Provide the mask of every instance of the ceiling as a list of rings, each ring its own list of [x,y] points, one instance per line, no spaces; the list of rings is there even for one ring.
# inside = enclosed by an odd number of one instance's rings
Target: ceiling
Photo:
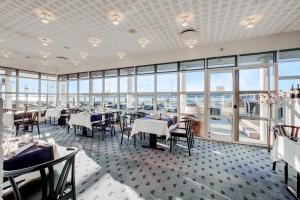
[[[294,0],[50,0],[0,0],[0,51],[7,51],[11,52],[8,58],[0,55],[0,65],[12,67],[24,67],[28,69],[32,68],[44,71],[62,68],[78,68],[83,71],[84,66],[96,66],[104,60],[120,59],[117,55],[118,51],[126,53],[124,58],[150,54],[156,52],[165,52],[184,48],[188,49],[183,42],[179,32],[185,30],[177,20],[178,16],[184,12],[192,14],[193,19],[186,28],[192,28],[197,31],[198,45],[208,45],[225,42],[300,30],[300,0]],[[56,20],[48,24],[42,23],[36,12],[38,10],[47,10],[55,15]],[[241,25],[241,21],[252,15],[260,16],[260,20],[250,30]],[[109,17],[110,12],[119,12],[123,19],[118,26],[114,25]],[[43,66],[40,51],[51,53],[48,57],[49,62],[47,66]],[[53,41],[46,47],[42,45],[38,38],[42,36],[49,37]],[[88,40],[91,36],[101,39],[101,44],[97,47],[93,47]],[[137,41],[141,38],[148,38],[151,42],[146,48],[142,48]],[[79,54],[80,50],[88,53],[87,57],[83,60]],[[70,60],[81,62],[78,66],[73,65]],[[134,29],[137,33],[130,33],[129,29]],[[67,57],[63,59],[56,57]]]

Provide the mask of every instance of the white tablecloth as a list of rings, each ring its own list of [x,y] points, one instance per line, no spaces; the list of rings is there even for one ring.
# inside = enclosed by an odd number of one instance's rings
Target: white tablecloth
[[[47,109],[46,112],[45,117],[47,118],[54,117],[58,119],[59,117],[60,119],[62,109]]]
[[[166,138],[167,140],[170,136],[170,130],[174,128],[174,126],[173,125],[169,127],[167,121],[162,120],[148,119],[144,119],[140,118],[142,119],[136,119],[133,125],[132,130],[132,135],[142,132],[154,134],[162,136],[166,136]]]
[[[70,126],[75,125],[77,125],[82,126],[87,128],[92,129],[92,124],[97,122],[99,121],[96,121],[92,123],[91,120],[91,114],[82,112],[81,113],[73,114],[72,113],[70,117],[69,124]]]
[[[275,141],[273,148],[271,152],[271,158],[273,162],[281,160],[283,160],[288,163],[288,165],[292,166],[297,172],[300,172],[300,144],[294,141],[293,141],[285,136],[283,136],[279,135]]]
[[[3,126],[6,128],[11,128],[11,130],[14,126],[14,113],[12,112],[5,112],[7,113],[3,113],[3,118],[2,123],[3,121]]]

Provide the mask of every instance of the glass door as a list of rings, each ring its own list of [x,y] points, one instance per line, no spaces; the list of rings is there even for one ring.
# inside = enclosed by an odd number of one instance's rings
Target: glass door
[[[213,70],[208,72],[208,124],[208,130],[209,138],[217,140],[232,141],[232,129],[233,103],[233,80],[232,69],[228,70],[222,69],[217,71]]]

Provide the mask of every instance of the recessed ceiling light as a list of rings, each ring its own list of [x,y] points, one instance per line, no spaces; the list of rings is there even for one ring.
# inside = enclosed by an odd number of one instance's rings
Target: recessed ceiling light
[[[101,40],[95,37],[91,37],[90,36],[89,41],[92,45],[94,47],[98,47],[98,46],[101,42]]]
[[[43,10],[38,10],[36,11],[38,16],[41,20],[41,22],[46,23],[44,24],[48,24],[56,20],[56,18],[53,13],[49,12],[51,11]]]
[[[141,46],[141,47],[145,48],[148,44],[150,44],[151,41],[149,39],[145,38],[142,38],[138,40],[138,42]]]
[[[114,25],[119,25],[121,21],[125,20],[124,19],[124,15],[121,13],[116,11],[112,11],[108,13],[108,16]]]
[[[116,14],[115,14],[111,16],[113,24],[115,25],[119,25],[120,21],[120,16]]]
[[[197,36],[197,32],[193,29],[188,29],[181,32],[181,36],[183,40],[184,44],[190,48],[193,48],[198,42]]]
[[[79,54],[82,59],[85,59],[87,57],[88,53],[84,51],[80,51]]]
[[[11,52],[7,51],[0,51],[0,53],[1,53],[3,57],[8,58],[11,54]]]
[[[123,59],[125,57],[126,53],[122,52],[118,52],[117,54],[120,59]]]
[[[183,27],[187,27],[192,20],[193,19],[193,15],[190,13],[182,13],[180,14],[179,14],[177,18],[177,22],[181,24]]]
[[[50,54],[51,53],[47,52],[41,51],[40,53],[44,59],[47,59]]]
[[[262,16],[260,15],[253,15],[251,16],[250,16],[241,21],[240,24],[248,29],[252,28],[261,20]]]
[[[42,43],[43,46],[49,46],[47,45],[53,41],[51,39],[44,36],[42,37],[39,38],[39,39]]]

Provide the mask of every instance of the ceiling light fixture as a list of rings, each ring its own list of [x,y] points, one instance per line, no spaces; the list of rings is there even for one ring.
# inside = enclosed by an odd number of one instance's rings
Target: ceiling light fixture
[[[51,53],[47,52],[41,51],[40,53],[44,59],[47,59],[50,54]]]
[[[123,59],[125,57],[126,53],[122,52],[118,52],[117,54],[120,59]]]
[[[115,25],[119,25],[120,21],[121,21],[121,17],[119,15],[115,14],[111,16],[113,24]]]
[[[256,23],[257,24],[259,22],[262,16],[258,15],[254,15],[250,16],[240,22],[240,24],[248,29],[250,29],[254,27]]]
[[[190,48],[193,48],[198,42],[197,36],[197,32],[193,29],[188,29],[181,32],[181,36],[183,40],[184,44]]]
[[[8,58],[11,54],[11,52],[7,51],[1,51],[0,53],[1,53],[3,57]]]
[[[183,28],[184,27],[187,27],[192,20],[193,19],[193,15],[190,13],[183,13],[179,14],[177,18],[177,22],[181,24]]]
[[[95,37],[91,37],[90,39],[89,37],[89,42],[91,43],[93,47],[98,47],[99,43],[100,45],[101,40]]]
[[[52,42],[52,40],[48,38],[43,36],[44,37],[40,37],[39,39],[42,43],[43,46],[48,46],[48,44]]]
[[[46,59],[45,59],[41,60],[41,61],[44,66],[48,65],[49,61]]]
[[[88,55],[88,53],[84,51],[80,51],[79,54],[82,59],[85,59]]]
[[[138,42],[141,46],[141,47],[145,48],[146,46],[150,44],[151,41],[150,40],[145,38],[142,38],[138,40]]]
[[[43,10],[38,10],[36,11],[38,16],[41,20],[41,22],[46,23],[44,24],[48,24],[56,20],[56,18],[53,13],[49,12],[51,11]]]

